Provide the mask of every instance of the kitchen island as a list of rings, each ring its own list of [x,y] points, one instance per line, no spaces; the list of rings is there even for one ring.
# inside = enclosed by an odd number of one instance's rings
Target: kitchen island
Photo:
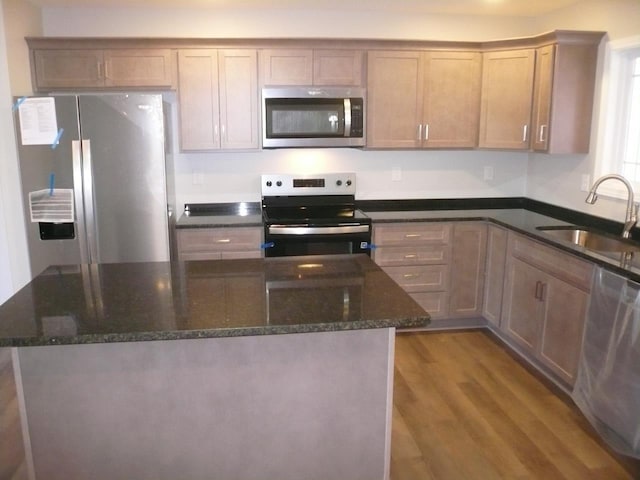
[[[122,478],[363,479],[388,478],[395,328],[425,326],[430,317],[365,255],[347,255],[191,262],[87,265],[49,268],[0,307],[0,358],[11,358],[20,416],[26,468],[35,479],[77,478],[107,479]]]

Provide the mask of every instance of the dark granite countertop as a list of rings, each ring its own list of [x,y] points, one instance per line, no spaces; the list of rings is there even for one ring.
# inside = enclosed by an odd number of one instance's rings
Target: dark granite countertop
[[[223,227],[262,227],[262,214],[260,208],[260,203],[254,202],[242,202],[238,203],[206,204],[186,204],[184,211],[176,223],[176,229]]]
[[[376,223],[412,221],[487,221],[516,231],[534,239],[578,256],[640,283],[640,252],[630,258],[623,259],[619,254],[612,253],[608,254],[595,252],[580,246],[558,240],[541,231],[536,227],[576,225],[586,227],[617,236],[623,227],[616,222],[522,197],[506,198],[388,200],[371,200],[357,201],[357,206]],[[259,213],[259,203],[242,203],[240,204],[203,204],[189,205],[198,215],[182,215],[177,224],[178,228],[195,228],[237,226],[258,226],[262,225]],[[635,228],[633,238],[640,238],[640,230]]]
[[[327,256],[271,258],[265,259],[110,264],[51,267],[0,306],[0,347],[163,340],[295,333],[397,327],[417,327],[429,324],[429,315],[366,255],[333,255]]]
[[[592,228],[585,223],[566,220],[538,213],[522,208],[512,209],[451,210],[413,211],[384,211],[364,212],[371,218],[374,223],[385,223],[411,221],[487,221],[510,229],[536,240],[580,257],[635,281],[640,282],[640,252],[630,258],[623,259],[619,253],[600,253],[569,242],[561,241],[538,229],[538,227],[545,227],[579,225],[588,228]],[[602,233],[609,234],[605,230],[601,229]]]

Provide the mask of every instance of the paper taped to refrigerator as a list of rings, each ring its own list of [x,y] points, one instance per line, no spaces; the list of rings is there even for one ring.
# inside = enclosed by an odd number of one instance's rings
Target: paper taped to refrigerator
[[[54,143],[58,137],[59,131],[57,125],[57,119],[55,107],[55,99],[52,97],[35,97],[33,98],[27,98],[20,103],[18,107],[21,139],[23,145],[50,145]]]
[[[55,223],[72,222],[75,220],[74,212],[73,189],[46,189],[29,193],[29,202],[31,218],[31,222],[51,222]]]

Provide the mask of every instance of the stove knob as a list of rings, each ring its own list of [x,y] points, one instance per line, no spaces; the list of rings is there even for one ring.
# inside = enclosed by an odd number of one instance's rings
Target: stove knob
[[[273,186],[272,185],[272,180],[271,182],[270,180],[266,182],[266,186],[269,187]]]
[[[280,187],[282,186],[282,181],[279,181],[279,179],[276,183],[277,186]]]
[[[351,186],[352,185],[352,181],[351,180],[347,180],[346,183],[347,186]]]
[[[337,186],[341,186],[342,185],[342,181],[341,180],[337,180],[336,183]]]

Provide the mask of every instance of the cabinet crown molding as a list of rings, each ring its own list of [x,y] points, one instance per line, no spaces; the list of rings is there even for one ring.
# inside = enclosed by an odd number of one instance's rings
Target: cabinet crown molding
[[[209,48],[229,47],[252,48],[302,48],[363,49],[431,49],[454,50],[483,50],[530,47],[536,47],[551,43],[598,44],[607,32],[596,31],[556,30],[532,36],[476,42],[463,41],[382,39],[368,38],[359,39],[353,38],[207,38],[143,37],[24,37],[30,49],[96,49],[119,48]]]

